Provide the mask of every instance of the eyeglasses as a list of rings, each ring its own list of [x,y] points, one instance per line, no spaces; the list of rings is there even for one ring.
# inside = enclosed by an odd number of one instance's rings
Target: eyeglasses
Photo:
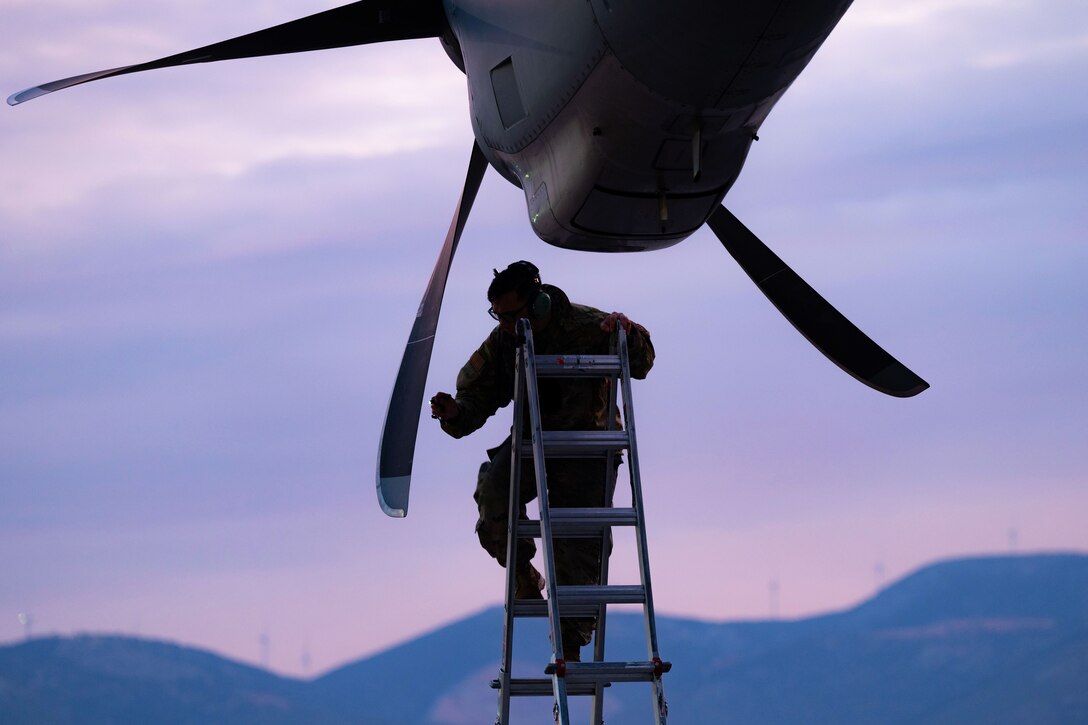
[[[514,311],[501,313],[494,310],[493,306],[488,308],[488,313],[495,321],[504,321],[514,323],[520,318],[522,312],[529,307],[531,300],[527,300],[526,303]]]

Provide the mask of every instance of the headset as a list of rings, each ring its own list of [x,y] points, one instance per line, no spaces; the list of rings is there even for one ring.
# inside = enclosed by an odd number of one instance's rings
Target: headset
[[[527,306],[532,317],[539,319],[548,317],[551,311],[552,302],[550,296],[543,291],[538,268],[530,262],[522,260],[510,264],[503,272],[530,282],[535,288],[532,298]],[[493,270],[496,277],[501,273],[497,270]]]

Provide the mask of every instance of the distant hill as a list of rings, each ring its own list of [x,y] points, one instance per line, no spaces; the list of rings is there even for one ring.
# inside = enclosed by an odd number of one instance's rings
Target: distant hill
[[[665,680],[672,724],[751,723],[1088,724],[1088,556],[1072,554],[951,560],[923,568],[849,611],[800,620],[711,623],[666,617],[658,618],[662,654],[675,665]],[[352,663],[309,682],[284,678],[200,651],[166,643],[119,637],[44,638],[0,648],[0,723],[22,723],[309,723],[387,725],[490,725],[494,720],[495,696],[486,683],[497,675],[502,609],[492,608],[380,654]],[[650,723],[648,687],[617,684],[606,697],[609,725]],[[615,658],[644,657],[641,616],[621,613],[609,617],[609,646]],[[518,623],[519,674],[538,674],[547,657],[547,634],[540,621]],[[515,723],[550,723],[550,705],[545,699],[518,700]]]

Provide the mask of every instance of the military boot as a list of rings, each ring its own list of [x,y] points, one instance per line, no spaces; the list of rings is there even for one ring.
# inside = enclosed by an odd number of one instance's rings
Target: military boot
[[[515,599],[544,599],[541,593],[545,586],[544,580],[541,574],[534,568],[531,563],[518,567],[516,574],[516,582]]]
[[[581,647],[586,643],[581,633],[576,630],[572,630],[568,628],[563,628],[561,637],[564,659],[568,662],[581,662]]]

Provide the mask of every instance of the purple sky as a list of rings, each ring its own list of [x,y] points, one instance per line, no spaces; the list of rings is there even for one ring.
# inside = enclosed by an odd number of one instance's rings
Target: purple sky
[[[500,601],[503,575],[474,541],[472,488],[483,450],[502,439],[508,411],[469,439],[454,441],[423,420],[409,519],[388,520],[377,507],[373,484],[379,429],[405,340],[460,189],[471,143],[464,80],[434,40],[176,69],[102,81],[0,113],[0,642],[21,639],[20,612],[32,615],[34,634],[114,631],[173,639],[258,663],[265,634],[274,670],[314,674]],[[778,613],[791,618],[847,606],[935,558],[988,552],[1088,549],[1088,293],[1083,282],[1088,224],[1088,7],[1080,0],[865,1],[855,6],[768,120],[727,205],[846,315],[934,386],[906,402],[881,396],[840,373],[782,320],[707,231],[652,255],[593,255],[550,248],[531,235],[520,191],[489,173],[453,267],[428,389],[451,389],[456,372],[491,327],[484,293],[491,269],[527,257],[577,301],[626,312],[652,330],[659,363],[635,390],[657,605],[660,612],[713,619],[768,616],[770,581],[778,582]],[[332,7],[335,3],[300,0],[229,4],[191,0],[8,0],[0,5],[0,88],[4,95],[50,79],[166,55]],[[613,570],[628,578],[634,566],[621,537]]]

